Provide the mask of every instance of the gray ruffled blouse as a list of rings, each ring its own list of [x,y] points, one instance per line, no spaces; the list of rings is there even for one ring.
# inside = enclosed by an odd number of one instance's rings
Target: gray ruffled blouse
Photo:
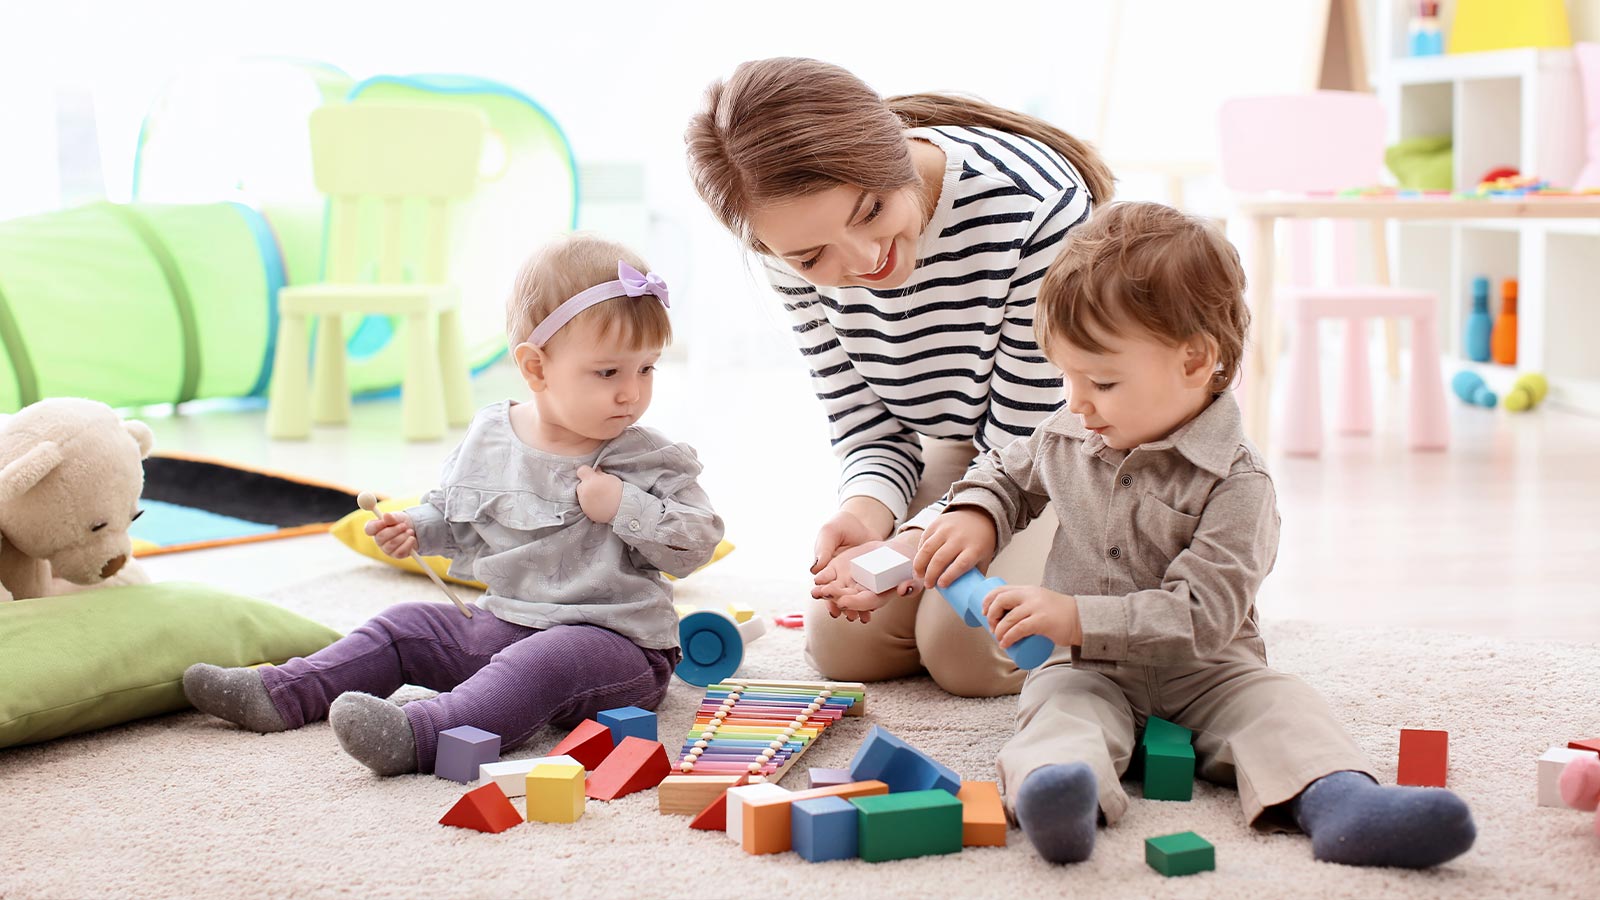
[[[614,630],[645,648],[666,649],[678,646],[678,620],[671,602],[671,585],[660,573],[682,577],[709,562],[725,526],[696,480],[702,468],[692,447],[670,441],[653,429],[635,426],[583,458],[562,456],[532,448],[515,436],[509,419],[510,401],[502,401],[478,411],[463,441],[444,462],[440,487],[424,495],[421,505],[407,509],[418,537],[418,553],[450,557],[450,575],[483,581],[489,590],[477,603],[504,621],[541,629],[563,624],[590,624]],[[595,465],[624,482],[621,503],[611,523],[594,523],[582,512],[577,499],[578,467]]]

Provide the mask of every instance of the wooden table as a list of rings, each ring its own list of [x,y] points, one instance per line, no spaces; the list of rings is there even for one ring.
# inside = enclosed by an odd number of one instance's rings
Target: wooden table
[[[1600,221],[1600,195],[1539,196],[1469,199],[1442,197],[1273,195],[1240,197],[1236,204],[1237,215],[1247,223],[1242,249],[1247,273],[1247,299],[1252,311],[1251,332],[1247,341],[1242,389],[1246,433],[1263,452],[1267,452],[1272,370],[1276,361],[1274,291],[1275,227],[1278,219],[1361,219],[1380,225],[1389,220],[1590,219]],[[1378,257],[1378,279],[1387,281],[1386,241],[1375,241]]]

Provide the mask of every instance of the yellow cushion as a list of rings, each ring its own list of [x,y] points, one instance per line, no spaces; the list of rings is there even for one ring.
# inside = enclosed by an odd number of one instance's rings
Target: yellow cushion
[[[331,528],[331,534],[351,549],[365,556],[419,575],[423,573],[413,558],[396,559],[384,553],[378,546],[374,538],[364,532],[365,524],[372,519],[372,514],[364,510],[356,510],[343,517]],[[486,587],[480,582],[456,578],[447,574],[450,563],[447,557],[430,556],[422,557],[433,571],[447,581],[481,590]],[[394,498],[381,501],[376,505],[379,511],[401,511],[420,503],[419,495],[405,498]],[[708,565],[721,559],[734,549],[734,545],[725,540],[719,543]]]

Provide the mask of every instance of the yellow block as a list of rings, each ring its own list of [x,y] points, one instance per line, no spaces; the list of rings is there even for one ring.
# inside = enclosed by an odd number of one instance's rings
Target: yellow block
[[[1458,0],[1448,44],[1448,53],[1465,53],[1525,47],[1570,48],[1572,42],[1564,0]]]
[[[737,623],[743,623],[748,621],[753,618],[754,614],[753,608],[745,605],[729,603],[728,610]]]
[[[526,820],[530,822],[569,823],[577,821],[583,815],[585,804],[585,769],[581,766],[558,764],[543,764],[533,768],[526,777]]]

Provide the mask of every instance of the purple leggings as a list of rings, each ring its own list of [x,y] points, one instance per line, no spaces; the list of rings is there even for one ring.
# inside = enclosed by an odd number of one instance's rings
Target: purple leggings
[[[569,727],[606,709],[634,705],[653,710],[664,699],[678,651],[641,648],[617,633],[597,626],[567,625],[538,630],[503,621],[479,608],[470,620],[449,604],[412,602],[392,606],[322,651],[259,670],[272,702],[291,729],[325,718],[332,700],[345,691],[360,691],[385,698],[407,683],[441,692],[437,697],[403,705],[415,738],[419,773],[433,772],[438,732],[469,724],[500,735],[503,749],[517,746],[547,724]]]

